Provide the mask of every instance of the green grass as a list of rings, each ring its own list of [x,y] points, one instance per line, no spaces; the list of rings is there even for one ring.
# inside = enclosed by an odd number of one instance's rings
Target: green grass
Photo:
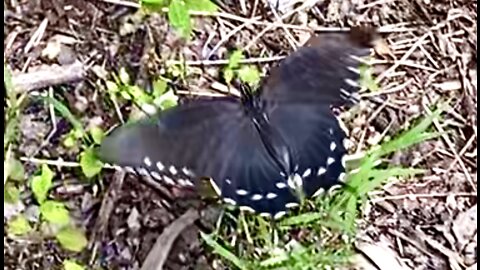
[[[290,215],[274,223],[267,219],[256,215],[241,213],[237,219],[227,211],[219,220],[216,231],[208,235],[202,234],[204,242],[225,266],[232,269],[329,269],[348,264],[349,260],[353,254],[353,245],[358,228],[357,223],[368,200],[368,193],[380,187],[393,178],[407,179],[418,174],[422,174],[425,170],[389,166],[384,160],[391,154],[423,141],[439,136],[438,133],[430,132],[429,128],[433,120],[439,117],[444,108],[442,107],[432,114],[418,121],[413,127],[394,138],[370,149],[359,162],[358,170],[347,175],[347,181],[348,189],[337,190],[325,196],[320,196],[314,201],[305,201],[299,211],[290,213]]]

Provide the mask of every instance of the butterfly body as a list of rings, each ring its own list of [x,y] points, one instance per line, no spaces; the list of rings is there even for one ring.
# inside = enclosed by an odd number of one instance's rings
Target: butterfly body
[[[200,99],[172,108],[146,120],[124,126],[116,130],[102,142],[99,153],[103,161],[116,164],[170,185],[195,186],[200,177],[209,177],[214,188],[225,202],[236,205],[243,209],[278,218],[284,215],[288,209],[298,205],[302,197],[313,197],[339,183],[344,175],[342,159],[346,152],[343,143],[345,135],[331,110],[331,106],[354,103],[353,95],[357,89],[352,81],[358,80],[358,74],[351,70],[360,63],[349,55],[363,56],[369,51],[353,42],[348,42],[348,35],[335,36],[345,43],[328,42],[317,44],[315,39],[307,46],[295,52],[274,69],[259,90],[253,93],[243,88],[241,98],[227,97],[208,100]]]

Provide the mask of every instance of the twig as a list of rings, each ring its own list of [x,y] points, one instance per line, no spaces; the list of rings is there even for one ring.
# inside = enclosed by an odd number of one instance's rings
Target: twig
[[[142,266],[141,270],[161,270],[167,258],[173,244],[175,240],[182,231],[187,227],[194,223],[199,217],[199,215],[197,211],[193,209],[190,209],[166,228],[164,230],[162,234],[157,238],[156,242],[150,251],[147,257]]]
[[[85,71],[84,67],[82,63],[78,61],[72,64],[63,66],[55,65],[46,67],[39,70],[29,72],[25,73],[17,73],[12,74],[12,81],[14,88],[21,92],[27,92],[33,90],[47,87],[71,82],[80,80],[85,77]]]
[[[276,20],[280,23],[280,27],[285,31],[288,42],[289,42],[292,49],[296,50],[298,46],[297,42],[291,33],[286,27],[283,21],[283,20],[278,14],[273,6],[274,5],[270,2],[268,2],[269,4],[270,9],[272,12]]]
[[[118,199],[118,195],[120,192],[123,185],[126,173],[121,171],[119,171],[114,174],[113,180],[103,198],[100,209],[98,213],[97,219],[95,223],[94,230],[92,234],[91,239],[93,242],[93,246],[92,250],[98,250],[98,247],[104,238],[107,230],[108,224],[109,219],[112,212],[115,207],[115,204]],[[92,253],[91,259],[95,258],[94,257],[95,253]],[[97,238],[100,234],[100,239]]]
[[[28,157],[20,157],[20,160],[26,162],[34,164],[44,164],[52,166],[63,167],[80,167],[80,164],[77,162],[63,161],[62,159],[52,160],[44,159],[40,159]]]
[[[24,53],[27,54],[30,50],[31,49],[39,43],[43,36],[45,32],[46,28],[48,24],[48,20],[46,17],[40,24],[37,29],[33,34],[28,42],[24,48]]]

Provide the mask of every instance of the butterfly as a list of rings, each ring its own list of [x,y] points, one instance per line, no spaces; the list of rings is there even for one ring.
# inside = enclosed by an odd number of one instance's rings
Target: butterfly
[[[361,58],[370,54],[375,34],[373,28],[359,27],[345,33],[332,33],[320,34],[310,39],[307,44],[292,53],[270,72],[257,91],[252,92],[247,88],[241,88],[241,97],[226,96],[212,99],[197,99],[163,111],[152,117],[116,128],[102,143],[98,151],[101,161],[115,164],[142,175],[147,175],[167,185],[189,187],[196,187],[202,177],[208,177],[216,193],[227,203],[237,206],[241,209],[277,219],[285,215],[289,209],[298,206],[302,198],[315,197],[341,182],[345,174],[345,167],[342,160],[346,152],[343,142],[346,136],[332,110],[332,106],[350,106],[358,102],[357,93]]]

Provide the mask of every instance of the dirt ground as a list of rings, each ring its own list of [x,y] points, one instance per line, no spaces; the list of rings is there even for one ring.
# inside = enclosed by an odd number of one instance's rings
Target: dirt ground
[[[450,108],[440,121],[434,122],[434,129],[444,135],[392,156],[391,163],[427,169],[427,173],[420,177],[391,183],[373,194],[362,224],[361,238],[365,242],[356,247],[362,255],[380,266],[383,261],[376,248],[387,247],[410,269],[476,269],[477,253],[476,217],[477,213],[477,23],[477,1],[432,1],[424,0],[362,1],[319,1],[312,5],[301,6],[280,24],[264,1],[221,1],[219,13],[212,16],[194,13],[195,27],[193,38],[187,42],[180,39],[170,27],[163,14],[140,15],[133,2],[97,0],[4,0],[4,61],[12,70],[17,84],[28,85],[33,81],[20,76],[40,70],[50,70],[60,64],[63,71],[79,62],[87,73],[73,71],[68,80],[60,85],[54,78],[32,91],[52,91],[55,97],[63,101],[86,127],[93,121],[108,129],[118,122],[115,111],[108,108],[98,85],[121,67],[126,68],[137,85],[149,89],[155,74],[165,74],[166,61],[181,60],[180,54],[194,67],[185,78],[172,78],[174,83],[192,91],[215,93],[213,85],[219,81],[220,59],[227,59],[228,51],[237,48],[247,48],[250,57],[284,55],[292,50],[288,36],[292,35],[299,42],[305,41],[309,34],[297,28],[318,28],[345,27],[359,23],[369,23],[380,27],[387,47],[377,55],[373,71],[380,82],[381,90],[367,95],[382,97],[387,103],[366,102],[359,117],[348,122],[349,135],[355,146],[352,152],[374,146],[383,135],[394,135],[401,129],[409,126],[416,117],[427,112],[426,107],[440,101],[448,101]],[[164,269],[220,269],[212,263],[211,255],[201,244],[197,231],[213,229],[217,209],[208,202],[194,199],[176,199],[178,192],[147,184],[135,176],[106,171],[98,182],[87,182],[78,167],[55,166],[57,174],[53,196],[68,202],[68,206],[78,225],[86,229],[89,242],[89,248],[79,254],[66,253],[53,241],[37,238],[19,240],[9,237],[4,230],[4,269],[60,269],[63,258],[74,258],[93,269],[139,269],[156,240],[165,228],[190,208],[204,209],[201,219],[181,233],[170,251]],[[32,100],[23,108],[18,139],[13,153],[23,159],[27,174],[31,174],[39,167],[31,158],[77,162],[78,151],[64,148],[60,140],[72,127],[64,118],[52,119],[49,108]],[[28,192],[21,198],[26,211],[32,210],[32,195]],[[275,62],[266,57],[257,64],[265,72]],[[47,47],[59,40],[61,44],[59,52],[49,56]],[[120,111],[128,114],[130,106],[123,106]],[[277,23],[267,32],[268,22]],[[247,20],[256,16],[258,20],[253,24]],[[208,61],[200,65],[195,63],[208,57]]]

